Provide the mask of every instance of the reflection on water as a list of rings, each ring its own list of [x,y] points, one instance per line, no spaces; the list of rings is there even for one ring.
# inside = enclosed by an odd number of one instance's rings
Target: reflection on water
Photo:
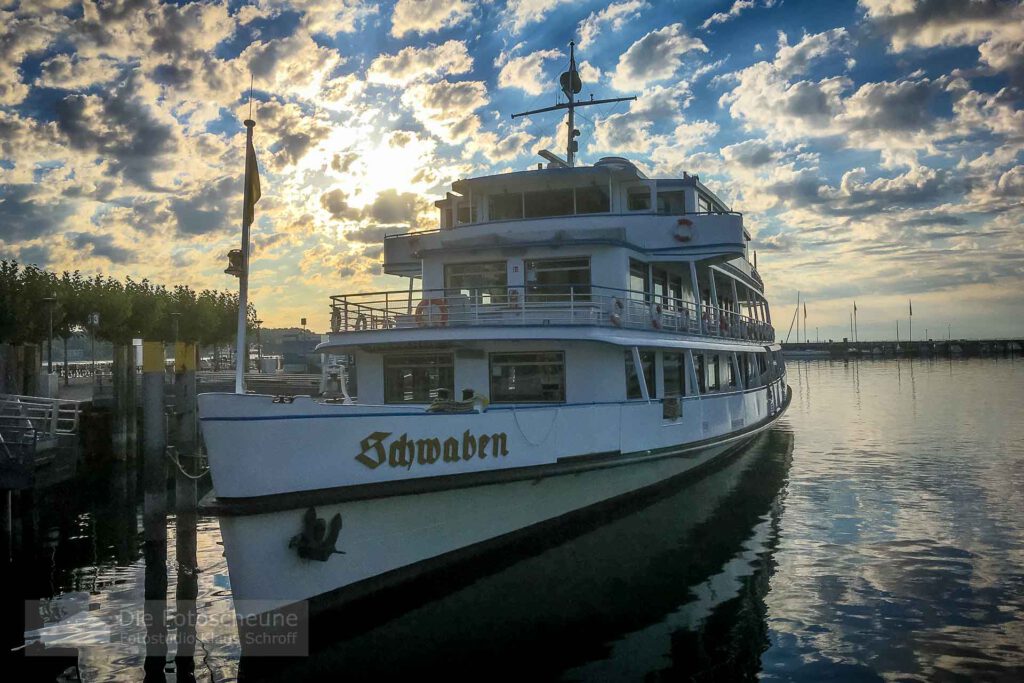
[[[322,641],[307,659],[285,661],[241,660],[217,520],[170,512],[166,547],[144,547],[137,493],[126,475],[104,473],[37,493],[31,515],[18,526],[22,551],[15,576],[4,580],[30,598],[51,598],[24,623],[28,640],[71,649],[86,680],[227,680],[277,677],[292,680],[426,673],[571,680],[737,680],[758,676],[783,680],[927,680],[957,678],[1011,679],[1024,677],[1024,402],[1024,365],[1011,359],[919,361],[808,361],[789,364],[794,401],[780,425],[703,479],[676,487],[569,535],[552,536],[539,545],[398,616],[363,623],[357,614],[341,611],[321,622]],[[149,609],[165,616],[145,627],[143,599],[147,593],[159,599]],[[191,610],[199,619],[177,619]]]

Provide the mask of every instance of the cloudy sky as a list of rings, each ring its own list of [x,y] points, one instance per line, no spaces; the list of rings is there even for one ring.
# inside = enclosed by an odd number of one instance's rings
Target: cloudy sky
[[[847,335],[849,308],[857,299],[861,337],[891,337],[913,297],[915,334],[967,336],[1024,335],[1024,3],[998,0],[711,0],[588,2],[580,0],[404,0],[376,3],[359,0],[287,0],[172,2],[153,0],[0,0],[0,256],[54,268],[148,277],[157,282],[229,289],[238,281],[223,274],[225,251],[238,246],[248,82],[254,78],[253,112],[263,187],[254,233],[252,296],[267,326],[295,325],[304,316],[315,330],[326,327],[328,294],[406,287],[406,282],[380,275],[380,239],[385,232],[437,225],[432,203],[455,178],[527,168],[538,148],[563,149],[557,115],[510,120],[509,113],[554,104],[557,75],[567,66],[569,40],[578,41],[585,98],[639,94],[637,102],[581,110],[581,157],[585,164],[609,154],[630,156],[652,176],[698,175],[746,217],[778,326],[786,331],[799,289],[808,302],[808,324],[825,338]]]

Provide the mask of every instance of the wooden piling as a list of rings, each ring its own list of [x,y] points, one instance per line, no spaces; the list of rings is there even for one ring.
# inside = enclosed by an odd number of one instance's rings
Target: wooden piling
[[[111,431],[113,456],[115,461],[127,461],[127,421],[128,417],[127,398],[127,389],[125,379],[127,375],[126,364],[126,351],[128,347],[123,344],[115,343],[112,350],[112,376],[111,380],[113,396],[113,413],[111,421]]]
[[[143,522],[145,542],[166,543],[167,484],[166,455],[166,421],[164,405],[164,348],[162,342],[145,342],[143,348],[143,454],[144,506]]]

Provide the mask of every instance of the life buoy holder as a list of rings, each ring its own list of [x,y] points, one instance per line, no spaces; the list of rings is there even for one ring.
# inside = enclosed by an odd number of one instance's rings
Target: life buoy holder
[[[439,326],[446,326],[448,321],[448,309],[444,298],[431,298],[429,299],[422,299],[417,306],[415,314],[415,321],[418,327],[423,327],[431,324]],[[428,315],[428,309],[431,307],[437,307],[438,311],[437,315]]]
[[[650,314],[652,327],[655,329],[662,329],[662,320],[663,306],[659,303],[653,303],[650,308]]]

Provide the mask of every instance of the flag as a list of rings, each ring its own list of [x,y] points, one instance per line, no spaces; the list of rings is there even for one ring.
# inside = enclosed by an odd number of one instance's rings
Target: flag
[[[245,226],[251,225],[254,219],[254,207],[261,197],[260,182],[255,152],[250,135],[247,140],[244,191],[244,199],[243,222]]]
[[[912,318],[913,312],[912,305],[912,301],[908,299],[909,310],[909,314]]]

